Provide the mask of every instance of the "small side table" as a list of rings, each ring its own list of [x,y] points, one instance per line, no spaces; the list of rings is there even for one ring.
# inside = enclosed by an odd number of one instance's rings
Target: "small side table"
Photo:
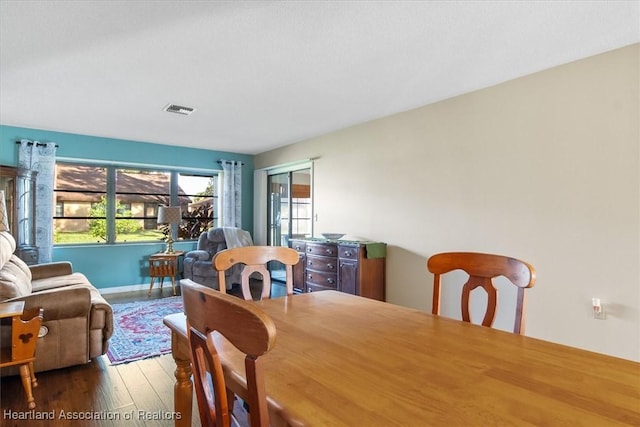
[[[0,355],[0,367],[19,365],[20,374],[27,401],[28,408],[33,410],[36,406],[32,391],[32,387],[37,387],[38,383],[35,377],[33,363],[35,359],[35,351],[40,327],[42,323],[43,315],[43,308],[37,308],[31,309],[26,312],[24,310],[24,301],[0,303],[0,318],[12,318],[11,333],[11,347],[2,348]]]
[[[150,296],[154,284],[155,278],[160,278],[160,289],[162,289],[163,283],[165,277],[170,277],[174,296],[176,295],[176,289],[175,278],[179,271],[179,258],[184,255],[185,251],[176,251],[172,253],[157,253],[150,256],[149,261],[149,273],[151,280],[148,296]]]

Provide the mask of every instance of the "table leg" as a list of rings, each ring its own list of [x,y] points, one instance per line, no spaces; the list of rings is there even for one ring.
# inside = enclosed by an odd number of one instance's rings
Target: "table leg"
[[[152,275],[150,285],[148,293],[148,296],[151,296],[151,294],[153,287],[155,279],[154,275],[153,277]]]
[[[190,427],[192,419],[192,411],[193,385],[191,379],[192,370],[191,366],[189,353],[185,354],[184,342],[178,337],[176,332],[172,330],[172,355],[176,364],[176,368],[175,372],[176,382],[174,386],[174,411],[181,414],[180,419],[175,420],[175,427]]]
[[[171,278],[172,288],[173,296],[175,296],[177,295],[176,290],[175,276],[172,276]]]

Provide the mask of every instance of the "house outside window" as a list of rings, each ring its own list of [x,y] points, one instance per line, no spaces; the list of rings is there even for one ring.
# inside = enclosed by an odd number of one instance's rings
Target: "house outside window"
[[[55,212],[54,216],[56,217],[60,217],[64,216],[64,204],[63,202],[59,202],[55,204]]]
[[[213,211],[217,198],[214,173],[185,173],[178,171],[111,166],[101,166],[58,162],[56,166],[56,176],[54,190],[55,203],[54,228],[54,244],[65,244],[98,243],[107,244],[131,242],[157,241],[164,238],[171,231],[166,225],[157,225],[158,205],[182,206],[183,220],[174,239],[197,239],[201,232],[218,223]]]

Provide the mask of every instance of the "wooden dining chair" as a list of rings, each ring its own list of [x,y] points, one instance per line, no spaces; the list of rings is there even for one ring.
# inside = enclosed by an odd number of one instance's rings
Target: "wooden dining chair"
[[[217,351],[212,334],[216,332],[223,336],[245,355],[245,363],[250,425],[254,427],[268,427],[269,419],[263,372],[260,357],[270,351],[275,342],[276,334],[275,324],[260,308],[252,303],[201,285],[188,279],[181,281],[181,286],[193,367],[195,387],[201,422],[203,426],[227,427],[231,425],[234,395],[226,388],[221,359]]]
[[[241,275],[241,281],[242,293],[245,300],[252,300],[250,285],[250,276],[254,273],[259,273],[262,277],[262,285],[261,298],[271,298],[271,277],[267,267],[268,261],[278,261],[285,265],[286,275],[286,291],[287,295],[293,295],[293,272],[292,267],[299,262],[299,255],[294,249],[276,246],[247,246],[223,250],[217,253],[214,257],[212,262],[214,267],[219,273],[219,289],[225,289],[225,276],[224,272],[236,264],[246,264]]]
[[[535,270],[531,265],[523,261],[505,256],[481,253],[463,252],[450,252],[436,254],[430,257],[427,262],[428,271],[434,274],[432,314],[440,315],[440,303],[441,275],[457,270],[462,270],[468,274],[469,278],[462,288],[461,308],[463,321],[470,322],[470,293],[477,288],[483,288],[487,294],[487,305],[481,325],[491,327],[495,320],[498,301],[498,293],[492,279],[502,275],[517,287],[517,296],[515,320],[513,332],[519,334],[524,334],[525,310],[525,289],[533,286],[535,282]]]

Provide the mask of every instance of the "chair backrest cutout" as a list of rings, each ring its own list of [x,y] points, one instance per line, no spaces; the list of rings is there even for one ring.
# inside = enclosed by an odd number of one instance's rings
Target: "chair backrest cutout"
[[[259,273],[262,277],[262,287],[261,298],[270,298],[271,294],[271,278],[266,264],[271,261],[277,261],[285,265],[286,277],[286,289],[287,295],[293,295],[293,266],[299,262],[299,255],[294,249],[276,246],[245,246],[225,250],[218,252],[213,259],[213,268],[219,272],[219,277],[220,289],[225,288],[225,274],[221,274],[236,264],[245,264],[241,277],[242,294],[246,301],[252,299],[250,287],[250,278],[253,273]]]
[[[510,257],[499,255],[469,252],[448,252],[433,255],[428,259],[427,264],[428,271],[434,274],[432,314],[440,315],[440,302],[441,276],[455,270],[462,270],[470,276],[462,288],[461,307],[463,321],[471,322],[470,313],[470,295],[473,290],[479,287],[485,290],[487,294],[487,305],[482,325],[491,327],[494,323],[498,301],[498,294],[492,279],[502,275],[517,287],[517,296],[515,322],[513,332],[524,335],[525,309],[525,289],[532,287],[535,283],[535,269],[529,263]]]

